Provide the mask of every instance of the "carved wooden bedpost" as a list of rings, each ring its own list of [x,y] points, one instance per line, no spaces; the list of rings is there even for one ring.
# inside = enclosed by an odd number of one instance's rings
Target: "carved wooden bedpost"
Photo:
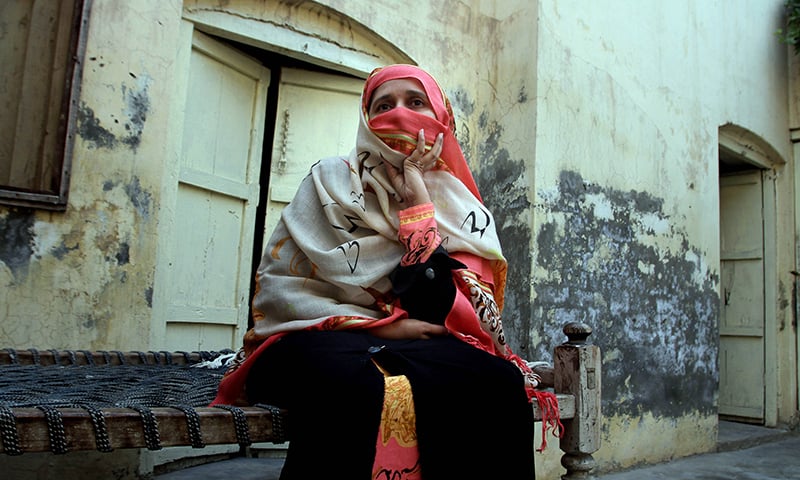
[[[554,392],[575,395],[575,418],[563,420],[565,432],[560,441],[560,449],[565,452],[561,460],[562,465],[566,470],[566,474],[562,476],[562,480],[593,479],[592,470],[596,464],[592,454],[599,449],[601,441],[601,359],[599,346],[587,344],[587,339],[592,332],[591,326],[578,322],[571,322],[564,326],[563,331],[569,340],[555,348],[554,371]]]

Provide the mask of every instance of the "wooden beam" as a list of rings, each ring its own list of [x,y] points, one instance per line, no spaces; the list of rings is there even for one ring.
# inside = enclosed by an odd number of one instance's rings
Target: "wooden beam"
[[[143,423],[140,415],[136,410],[125,408],[106,408],[101,410],[105,419],[111,448],[147,448]],[[51,450],[48,428],[44,412],[36,408],[13,408],[19,440],[19,447],[22,452],[42,452]],[[202,439],[206,445],[227,444],[234,444],[238,443],[232,414],[228,411],[210,407],[194,408],[199,417]],[[67,451],[97,449],[92,419],[88,412],[79,408],[57,408],[63,420]],[[161,447],[192,445],[185,415],[181,410],[170,408],[153,408],[152,410],[157,422]],[[250,442],[270,442],[274,440],[271,412],[264,409],[255,407],[242,408],[247,422]],[[0,451],[7,453],[1,436],[0,438]]]
[[[105,408],[101,410],[106,423],[110,445],[114,449],[137,448],[147,448],[144,427],[140,414],[136,410],[125,408]],[[48,428],[45,413],[37,408],[12,408],[19,439],[19,449],[23,452],[40,452],[51,451]],[[67,451],[97,450],[94,426],[88,411],[78,408],[57,408],[63,420]],[[234,444],[238,443],[232,414],[226,410],[210,407],[194,408],[198,415],[203,443],[207,445]],[[161,447],[192,445],[185,414],[180,410],[172,408],[153,408],[152,411],[157,422]],[[275,441],[271,412],[257,407],[241,407],[247,421],[249,438],[252,443],[271,442]],[[575,416],[575,398],[570,395],[558,394],[560,417],[569,420]],[[535,403],[531,407],[536,421],[541,421],[541,411]],[[0,452],[7,454],[3,440],[0,435]]]

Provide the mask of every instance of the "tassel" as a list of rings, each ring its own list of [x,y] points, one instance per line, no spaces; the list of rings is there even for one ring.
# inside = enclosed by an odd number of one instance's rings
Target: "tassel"
[[[547,435],[550,430],[556,438],[562,438],[564,429],[560,417],[557,398],[554,393],[533,388],[529,388],[529,397],[535,398],[541,411],[542,421],[542,441],[541,446],[535,450],[541,454],[547,446]]]

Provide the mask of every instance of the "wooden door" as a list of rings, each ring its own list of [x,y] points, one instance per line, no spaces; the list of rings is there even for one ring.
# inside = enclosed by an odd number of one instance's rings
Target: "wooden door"
[[[336,155],[348,155],[355,145],[358,122],[360,95],[364,80],[304,70],[287,68],[282,70],[278,97],[276,127],[273,145],[264,235],[264,245],[278,221],[282,210],[292,199],[301,180],[308,174],[310,167],[320,159]]]
[[[183,142],[172,238],[167,290],[166,348],[184,350],[195,349],[206,350],[238,347],[247,325],[255,213],[258,202],[264,119],[270,71],[253,59],[211,37],[195,32],[193,36],[184,122]]]
[[[763,190],[762,173],[757,171],[720,178],[721,298],[719,367],[720,373],[719,414],[747,421],[760,422],[764,420],[765,396],[765,281]]]

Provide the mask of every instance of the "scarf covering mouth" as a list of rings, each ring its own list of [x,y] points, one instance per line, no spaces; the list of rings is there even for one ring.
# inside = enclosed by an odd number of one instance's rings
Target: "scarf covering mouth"
[[[375,69],[366,81],[361,101],[361,114],[358,139],[372,137],[384,144],[383,159],[400,169],[402,162],[416,148],[419,130],[423,128],[425,132],[426,151],[430,149],[439,133],[443,133],[443,146],[440,158],[443,163],[439,168],[445,168],[461,181],[480,202],[481,196],[455,135],[455,123],[451,105],[446,95],[432,76],[417,66],[400,64]],[[370,119],[368,113],[373,94],[378,87],[389,80],[413,79],[421,84],[436,118],[432,118],[405,108],[396,108]]]

